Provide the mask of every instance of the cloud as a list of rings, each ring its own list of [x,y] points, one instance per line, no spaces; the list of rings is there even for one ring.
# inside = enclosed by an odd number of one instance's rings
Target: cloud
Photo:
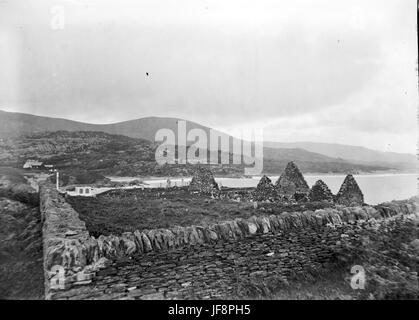
[[[305,1],[227,1],[113,1],[72,1],[24,1],[2,2],[0,13],[0,39],[7,48],[1,56],[0,65],[3,75],[0,81],[0,106],[9,110],[63,117],[95,123],[120,121],[147,116],[171,116],[193,120],[215,128],[241,127],[252,124],[267,124],[273,138],[285,137],[331,139],[357,144],[360,135],[368,133],[375,137],[371,145],[381,145],[378,141],[392,135],[395,141],[415,132],[417,98],[416,47],[416,5],[415,1]],[[61,5],[65,9],[66,23],[64,30],[51,30],[51,5]]]
[[[348,32],[338,34],[327,30],[314,42],[310,42],[304,32],[294,25],[289,32],[276,36],[257,37],[227,36],[207,29],[193,30],[179,27],[162,32],[156,27],[143,30],[127,28],[101,32],[80,27],[65,30],[61,33],[45,32],[41,42],[39,32],[28,30],[23,32],[24,41],[20,50],[20,82],[22,95],[20,99],[29,106],[42,104],[49,111],[56,109],[69,110],[93,114],[102,109],[113,110],[123,108],[128,117],[157,114],[172,114],[189,118],[198,114],[202,117],[217,118],[220,122],[242,121],[249,117],[268,117],[311,112],[340,102],[364,86],[373,76],[380,65],[375,62],[380,53],[373,38]]]

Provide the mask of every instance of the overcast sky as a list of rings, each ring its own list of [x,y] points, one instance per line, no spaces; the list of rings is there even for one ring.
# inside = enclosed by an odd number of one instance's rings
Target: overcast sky
[[[374,149],[416,153],[418,92],[417,79],[416,0],[410,0],[288,0],[149,0],[98,0],[38,1],[0,0],[0,109],[96,123],[108,123],[150,116],[168,116],[186,119],[229,132],[239,129],[264,127],[265,139],[276,141],[306,141],[329,142],[366,146]],[[62,29],[56,17],[64,9],[64,24]]]

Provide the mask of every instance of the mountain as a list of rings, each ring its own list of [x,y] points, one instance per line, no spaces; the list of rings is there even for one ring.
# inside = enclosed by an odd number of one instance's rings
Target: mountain
[[[22,113],[13,113],[0,110],[0,138],[15,137],[24,134],[28,134],[39,133],[47,131],[51,132],[56,131],[98,131],[111,134],[124,135],[133,138],[142,138],[150,141],[154,141],[156,132],[160,129],[165,128],[170,129],[176,133],[179,119],[173,118],[149,117],[143,118],[116,123],[108,124],[92,124],[69,120],[65,119],[40,116]],[[188,131],[193,128],[201,129],[208,133],[210,128],[201,125],[187,120],[186,130]]]
[[[36,159],[51,165],[68,175],[79,176],[81,172],[88,172],[90,177],[93,174],[123,176],[191,176],[195,168],[193,164],[176,164],[158,165],[155,160],[155,155],[157,144],[144,139],[132,138],[122,135],[114,135],[102,132],[88,131],[55,131],[23,135],[12,138],[6,138],[0,139],[0,167],[5,166],[21,168],[27,159]],[[354,164],[349,162],[338,160],[299,149],[272,149],[266,148],[265,153],[272,157],[264,156],[263,161],[263,173],[270,174],[280,174],[289,161],[295,161],[303,172],[351,172],[355,170],[365,171],[383,170],[387,168],[382,167]],[[211,169],[215,175],[222,176],[230,175],[241,176],[244,172],[244,164],[211,164]],[[228,158],[232,158],[231,152]]]
[[[23,135],[12,138],[4,138],[0,140],[0,167],[14,167],[21,168],[27,159],[37,159],[48,165],[52,165],[62,174],[74,176],[78,175],[82,172],[93,174],[117,176],[190,176],[194,169],[193,165],[158,165],[155,159],[155,153],[158,145],[147,140],[93,131],[56,131]],[[243,172],[243,168],[239,166],[214,166],[214,172],[218,174],[238,174]]]
[[[103,132],[108,134],[125,136],[136,139],[144,139],[150,141],[154,141],[155,135],[158,130],[163,128],[172,130],[176,134],[178,130],[178,124],[181,119],[172,118],[150,117],[110,124],[92,124],[57,118],[37,116],[29,114],[0,111],[0,139],[13,138],[22,135],[27,135],[40,134],[46,132],[64,131],[73,132],[87,131],[90,132]],[[347,159],[339,158],[320,152],[305,149],[299,146],[294,147],[288,146],[282,148],[275,144],[268,143],[264,145],[264,168],[270,172],[276,171],[281,167],[285,167],[287,161],[295,161],[300,165],[302,170],[306,172],[335,172],[384,170],[395,168],[390,164],[384,165],[372,163],[359,163],[355,164]],[[186,133],[193,129],[201,129],[210,137],[210,128],[191,121],[186,121]],[[229,150],[233,150],[232,145],[234,141],[240,141],[237,139],[226,135],[214,129],[213,133],[229,137]]]
[[[414,154],[390,152],[379,151],[370,149],[364,147],[338,144],[328,143],[306,142],[293,142],[289,143],[277,142],[264,142],[264,146],[272,148],[284,149],[285,148],[301,148],[308,151],[322,154],[331,157],[344,159],[352,162],[368,164],[374,163],[380,165],[387,165],[391,164],[398,167],[403,166],[414,169],[417,164],[417,158]]]
[[[170,118],[150,117],[110,124],[91,124],[57,118],[36,116],[28,114],[6,112],[0,110],[0,138],[15,137],[22,135],[30,135],[45,132],[66,131],[73,132],[84,131],[103,132],[115,135],[121,135],[133,138],[139,138],[154,141],[156,132],[160,129],[169,129],[173,131],[177,140],[178,122],[183,119]],[[317,153],[310,152],[301,148],[293,148],[281,149],[264,147],[264,157],[273,158],[273,159],[284,158],[298,160],[309,160],[317,162],[325,162],[342,161],[337,159]],[[209,140],[211,128],[199,124],[191,121],[182,120],[186,122],[186,133],[193,129],[200,129],[205,132]],[[241,141],[229,136],[229,150],[233,150],[232,145],[236,141]],[[213,129],[214,134],[225,136],[228,135]]]

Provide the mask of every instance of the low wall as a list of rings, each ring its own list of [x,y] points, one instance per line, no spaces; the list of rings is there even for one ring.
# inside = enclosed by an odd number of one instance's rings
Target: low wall
[[[45,296],[48,300],[52,289],[63,290],[68,288],[72,285],[82,284],[91,281],[95,271],[100,270],[101,267],[105,267],[107,260],[97,252],[97,241],[89,235],[84,222],[80,220],[77,212],[65,201],[63,196],[59,194],[53,185],[48,183],[41,183],[39,191],[40,209],[43,226],[42,228],[43,244],[43,256],[45,287]]]
[[[331,259],[330,245],[336,244],[345,229],[357,223],[374,218],[379,219],[402,214],[417,213],[419,209],[417,199],[388,203],[373,207],[344,207],[340,206],[330,209],[265,216],[254,216],[248,219],[239,219],[205,226],[175,227],[167,229],[144,230],[95,238],[89,235],[84,223],[79,219],[78,214],[51,185],[45,184],[40,187],[41,212],[43,217],[44,259],[47,298],[61,298],[76,297],[83,298],[107,296],[117,288],[117,293],[127,297],[142,297],[152,294],[165,293],[157,297],[181,297],[189,289],[187,284],[193,281],[198,282],[198,287],[194,286],[200,297],[216,297],[226,293],[230,287],[228,283],[239,277],[260,276],[264,277],[274,274],[286,276],[290,272],[296,272],[326,263]],[[61,273],[62,287],[51,286],[51,279],[56,280],[57,265]],[[216,283],[222,277],[225,284],[213,289],[205,287]],[[120,265],[118,261],[130,257],[132,263]],[[86,293],[78,288],[88,288]],[[129,286],[135,289],[126,291]],[[88,287],[92,282],[95,287]]]

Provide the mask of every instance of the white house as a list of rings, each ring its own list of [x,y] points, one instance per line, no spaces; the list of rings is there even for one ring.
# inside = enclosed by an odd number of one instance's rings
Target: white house
[[[67,194],[74,196],[91,196],[95,195],[95,188],[92,187],[88,186],[75,186],[74,189],[74,191],[67,191]],[[98,188],[96,188],[96,189],[100,189]]]
[[[66,191],[67,194],[71,196],[84,196],[88,197],[95,196],[102,193],[110,190],[127,189],[135,189],[139,188],[140,189],[144,189],[144,185],[139,185],[141,186],[136,186],[116,187],[101,187],[81,186],[75,186],[73,191]]]
[[[23,166],[24,169],[39,169],[43,164],[44,163],[36,160],[27,160]]]

